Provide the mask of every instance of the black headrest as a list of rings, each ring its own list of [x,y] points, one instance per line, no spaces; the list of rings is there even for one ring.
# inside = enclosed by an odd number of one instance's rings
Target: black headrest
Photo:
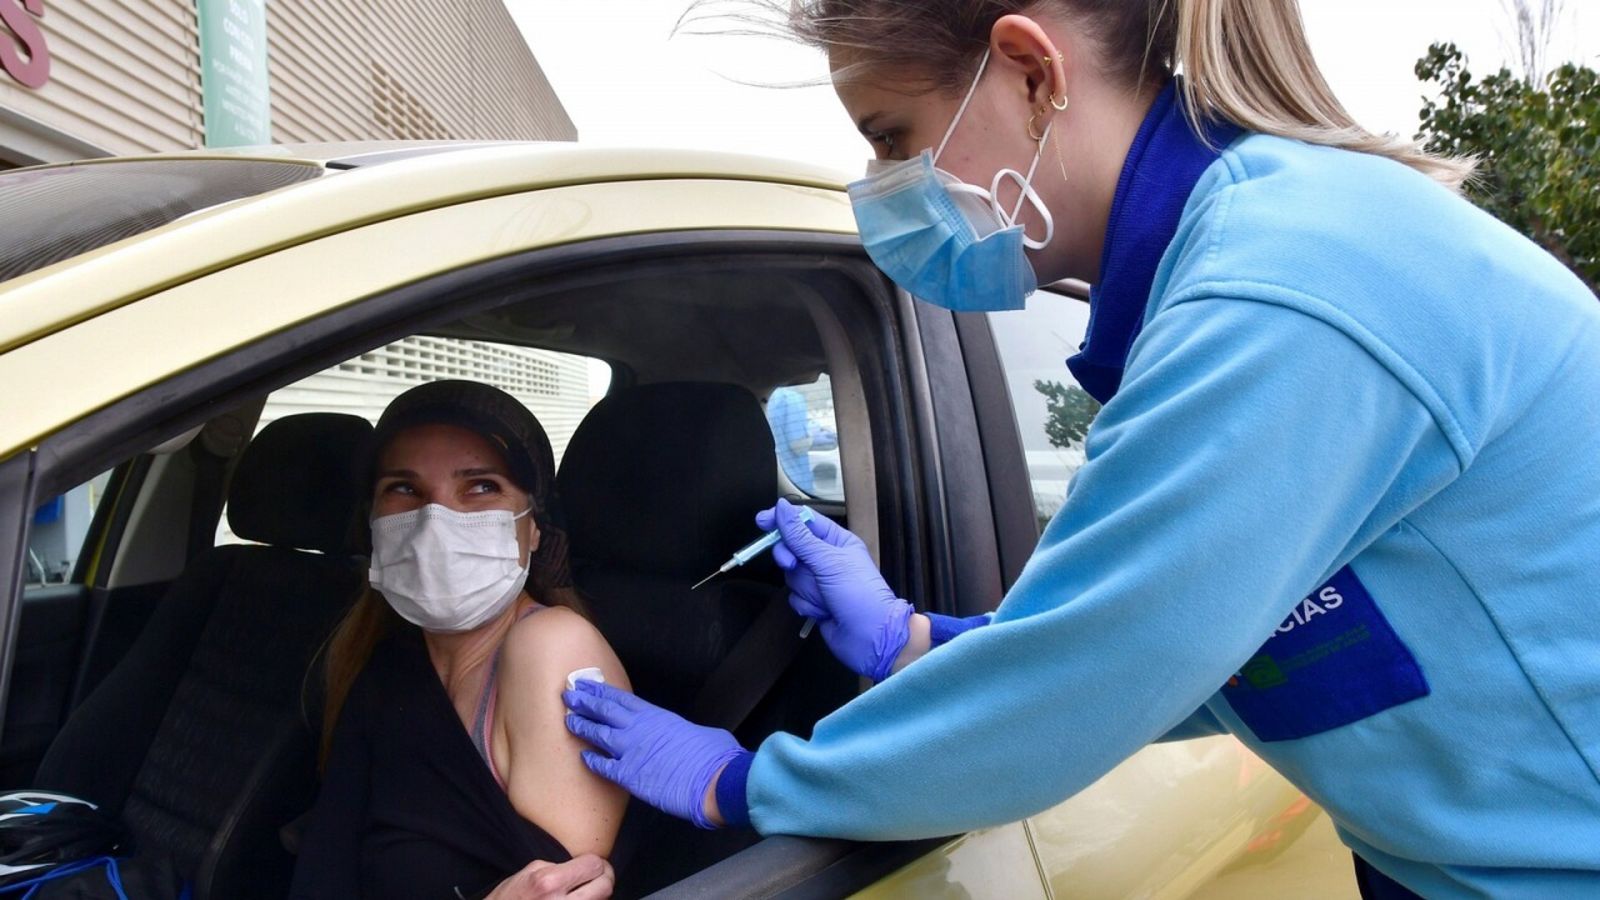
[[[307,413],[289,416],[272,422],[253,438],[235,470],[229,490],[227,517],[234,534],[247,540],[279,546],[323,551],[331,554],[348,552],[354,516],[365,498],[365,486],[358,475],[373,427],[360,416],[332,413]]]
[[[731,384],[681,382],[640,386],[609,395],[589,412],[567,445],[557,480],[569,524],[568,533],[574,557],[583,563],[696,579],[716,568],[736,549],[759,534],[753,514],[776,501],[777,480],[774,442],[757,399],[745,389]]]

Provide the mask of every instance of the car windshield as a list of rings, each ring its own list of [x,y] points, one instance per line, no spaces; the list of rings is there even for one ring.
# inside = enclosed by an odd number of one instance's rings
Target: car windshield
[[[177,159],[101,163],[21,170],[0,175],[0,232],[7,236],[0,244],[0,283],[16,277],[171,222],[189,213],[320,176],[322,168],[304,164],[242,159]]]

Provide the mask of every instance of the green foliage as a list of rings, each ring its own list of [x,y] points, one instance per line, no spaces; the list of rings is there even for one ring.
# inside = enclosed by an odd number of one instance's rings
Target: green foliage
[[[1102,405],[1076,385],[1066,386],[1060,383],[1036,380],[1033,387],[1046,397],[1047,417],[1045,429],[1051,445],[1063,448],[1082,444],[1092,421]]]
[[[1462,53],[1452,44],[1434,44],[1414,68],[1418,79],[1440,86],[1440,97],[1425,104],[1418,138],[1434,153],[1479,157],[1482,168],[1467,192],[1474,201],[1554,254],[1594,289],[1600,289],[1600,71],[1569,63],[1554,71],[1539,85],[1513,75],[1507,68],[1475,80]]]

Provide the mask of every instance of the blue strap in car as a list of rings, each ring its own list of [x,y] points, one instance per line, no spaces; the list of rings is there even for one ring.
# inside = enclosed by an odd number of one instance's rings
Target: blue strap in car
[[[33,900],[44,885],[50,882],[76,875],[103,865],[106,870],[106,877],[118,900],[129,900],[122,882],[117,859],[109,856],[101,856],[59,865],[41,875],[31,879],[0,887],[0,895],[22,892],[20,900]]]

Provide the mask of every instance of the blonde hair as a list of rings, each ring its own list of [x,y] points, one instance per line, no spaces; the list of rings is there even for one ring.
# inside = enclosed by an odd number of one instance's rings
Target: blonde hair
[[[684,21],[728,17],[759,27],[776,21],[793,37],[831,53],[842,51],[852,62],[842,77],[882,69],[894,71],[896,81],[914,88],[959,91],[972,79],[995,22],[1005,15],[1055,11],[1080,24],[1099,47],[1102,65],[1109,76],[1137,89],[1180,73],[1188,113],[1199,135],[1202,120],[1228,121],[1250,131],[1385,157],[1407,165],[1456,190],[1472,175],[1473,160],[1431,154],[1411,140],[1371,132],[1358,125],[1333,93],[1313,58],[1297,0],[868,0],[750,0],[757,11],[732,15],[715,12],[729,0],[698,0]]]
[[[1315,62],[1305,32],[1297,0],[1162,0],[1176,5],[1178,13],[1174,62],[1183,68],[1182,90],[1191,117],[1213,116],[1251,131],[1380,156],[1400,162],[1458,191],[1474,170],[1473,160],[1431,154],[1413,141],[1368,131],[1356,123],[1332,91]]]

